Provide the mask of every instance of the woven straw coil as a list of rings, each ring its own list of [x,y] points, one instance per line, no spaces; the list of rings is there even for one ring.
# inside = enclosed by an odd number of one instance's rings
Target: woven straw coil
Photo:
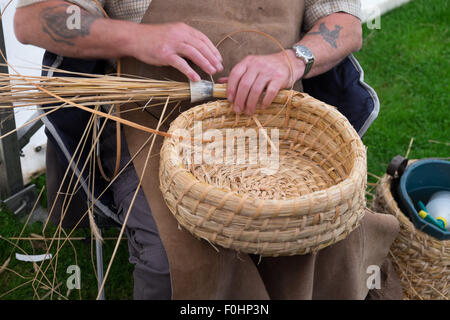
[[[343,239],[359,225],[365,206],[366,168],[366,150],[356,132],[345,117],[334,108],[305,94],[292,91],[284,91],[286,103],[273,103],[269,108],[257,111],[253,118],[248,116],[235,114],[227,101],[210,102],[193,108],[185,112],[172,122],[169,132],[173,137],[165,139],[161,152],[160,173],[160,186],[167,205],[180,224],[196,236],[223,247],[264,256],[294,255],[314,252]],[[188,129],[194,137],[193,129],[195,121],[202,121],[203,131],[214,128],[223,132],[230,128],[257,128],[258,121],[268,132],[274,128],[279,129],[279,170],[268,174],[261,171],[262,164],[186,164],[186,155],[180,152],[180,148],[185,141],[176,136],[177,129]],[[250,152],[246,143],[246,155]],[[202,143],[212,143],[208,140]]]
[[[407,217],[399,208],[391,192],[392,177],[388,175],[384,175],[377,186],[376,195],[372,204],[373,209],[377,211],[396,216],[400,223],[400,230],[399,234],[391,247],[391,257],[402,284],[405,299],[442,299],[446,300],[450,299],[450,240],[441,241],[415,228],[414,224]]]

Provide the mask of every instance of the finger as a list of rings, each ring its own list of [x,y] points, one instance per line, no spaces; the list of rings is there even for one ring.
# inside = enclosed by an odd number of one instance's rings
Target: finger
[[[282,85],[280,81],[271,81],[268,86],[266,90],[266,92],[262,102],[262,107],[265,108],[266,108],[271,105],[274,99],[282,87]]]
[[[171,66],[175,68],[187,76],[190,80],[195,81],[200,81],[201,79],[199,75],[194,71],[184,59],[177,55],[171,55],[168,62],[170,66]]]
[[[196,33],[196,36],[205,43],[205,44],[211,51],[218,60],[220,62],[224,61],[219,51],[214,45],[208,37],[203,33],[198,30],[194,29]]]
[[[198,50],[209,62],[216,70],[217,71],[222,71],[223,69],[222,63],[212,51],[208,45],[202,40],[198,38],[193,37],[192,39],[187,40],[187,43]]]
[[[236,97],[234,102],[236,110],[237,108],[241,112],[245,110],[248,115],[248,111],[246,108],[246,104],[248,96],[258,75],[258,71],[252,68],[253,69],[248,69],[247,71],[242,77],[238,85]]]
[[[223,84],[228,82],[228,77],[222,77],[218,79],[218,83],[219,83]]]
[[[249,94],[247,100],[246,106],[246,110],[249,114],[253,114],[255,112],[256,108],[256,107],[261,96],[270,79],[267,75],[266,75],[259,74],[252,86]]]
[[[247,65],[245,62],[241,62],[234,67],[230,73],[229,78],[228,76],[227,95],[227,99],[233,103],[236,96],[237,87],[242,76],[246,71],[247,69]]]
[[[216,68],[215,68],[201,52],[191,45],[186,43],[184,43],[179,46],[178,50],[177,50],[180,55],[186,58],[187,58],[193,62],[208,74],[213,74],[217,72]]]

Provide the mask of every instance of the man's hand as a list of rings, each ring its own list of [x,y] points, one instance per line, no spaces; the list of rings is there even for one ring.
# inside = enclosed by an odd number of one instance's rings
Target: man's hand
[[[199,31],[183,23],[169,23],[171,24],[148,25],[140,25],[134,37],[135,38],[129,51],[134,57],[150,65],[163,66],[171,66],[177,69],[188,77],[191,81],[199,81],[200,77],[189,65],[184,58],[189,59],[207,73],[211,75],[223,70],[222,62],[222,58],[219,52],[209,39],[209,38]]]
[[[228,82],[227,89],[227,97],[229,101],[234,103],[234,108],[235,112],[240,113],[244,112],[249,115],[253,114],[258,106],[265,108],[270,105],[280,89],[291,87],[303,74],[305,66],[304,62],[296,58],[293,50],[287,50],[272,55],[254,56],[249,56],[244,59],[233,68],[228,78],[221,78],[219,82]],[[290,72],[292,67],[293,74]],[[265,95],[262,94],[265,90]]]
[[[280,89],[292,87],[292,76],[285,53],[289,55],[294,71],[294,82],[304,75],[305,63],[296,57],[294,51],[289,49],[284,52],[265,56],[249,56],[233,68],[228,78],[221,78],[221,82],[228,82],[227,99],[234,103],[234,110],[238,113],[244,112],[248,114],[253,114],[260,103],[263,108],[269,106]],[[347,13],[337,12],[318,20],[311,30],[301,39],[299,43],[309,48],[313,53],[315,57],[314,65],[305,78],[314,77],[331,69],[352,52],[359,50],[362,42],[361,20]]]

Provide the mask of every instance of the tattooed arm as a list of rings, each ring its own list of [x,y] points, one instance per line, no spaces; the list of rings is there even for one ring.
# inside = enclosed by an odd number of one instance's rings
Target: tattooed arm
[[[304,37],[299,43],[309,48],[313,53],[315,57],[315,62],[312,69],[305,78],[313,77],[329,70],[351,53],[359,50],[362,44],[362,34],[361,21],[357,18],[349,14],[343,13],[334,13],[318,21],[314,26]]]
[[[21,43],[39,46],[59,55],[88,59],[111,59],[130,56],[152,65],[165,66],[171,66],[179,70],[192,80],[200,80],[199,76],[189,65],[185,59],[189,59],[200,67],[207,73],[212,74],[222,70],[221,57],[219,52],[207,37],[202,33],[184,24],[180,23],[145,25],[127,21],[108,19],[94,15],[70,3],[60,0],[52,0],[38,3],[17,9],[14,22],[16,36]]]
[[[100,16],[94,15],[78,7],[79,17],[71,10],[72,4],[63,1],[56,0],[52,1],[45,1],[17,9],[14,21],[15,33],[19,41],[25,44],[32,44],[49,50],[55,53],[69,57],[90,58],[115,58],[124,54],[123,50],[125,46],[117,46],[117,40],[122,42],[127,41],[126,30],[131,28],[131,23],[124,23],[122,26],[122,21],[107,21]],[[108,29],[116,31],[113,34]],[[78,21],[73,21],[73,19],[78,19]]]

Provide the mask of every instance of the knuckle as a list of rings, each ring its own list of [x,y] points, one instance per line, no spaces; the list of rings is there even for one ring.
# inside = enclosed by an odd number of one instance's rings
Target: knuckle
[[[180,43],[179,48],[179,50],[183,51],[183,53],[187,54],[191,56],[192,56],[192,55],[194,51],[193,47],[189,45],[184,43]]]
[[[187,29],[187,25],[181,22],[178,22],[174,24],[170,30],[171,34],[171,36],[178,40],[179,39],[183,38],[183,34],[186,33]]]
[[[275,69],[273,73],[274,78],[279,79],[283,79],[285,77],[285,73],[284,73],[278,69]]]
[[[169,65],[173,67],[176,67],[177,66],[177,62],[174,58],[173,56],[170,56],[166,58],[165,62],[168,66]]]
[[[229,82],[233,83],[238,80],[237,79],[237,78],[240,73],[241,68],[242,69],[240,65],[238,64],[232,69],[229,75]]]
[[[165,45],[160,47],[159,53],[162,58],[166,58],[170,59],[170,57],[172,54],[172,49],[169,45]]]
[[[245,64],[240,63],[240,64],[237,65],[234,69],[235,74],[239,74],[243,73],[246,69],[246,68]]]
[[[254,58],[252,61],[252,62],[255,66],[255,67],[259,68],[263,68],[270,71],[271,70],[273,69],[271,65],[269,65],[261,59],[259,58]]]

